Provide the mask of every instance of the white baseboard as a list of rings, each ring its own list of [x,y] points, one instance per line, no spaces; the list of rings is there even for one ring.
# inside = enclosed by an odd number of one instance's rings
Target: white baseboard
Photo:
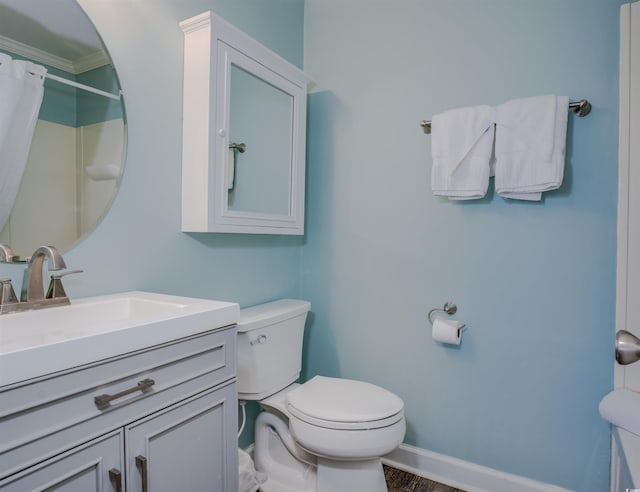
[[[402,444],[399,448],[382,458],[383,463],[398,469],[438,482],[470,492],[512,492],[516,490],[520,492],[569,492],[567,489],[511,474],[409,445]]]

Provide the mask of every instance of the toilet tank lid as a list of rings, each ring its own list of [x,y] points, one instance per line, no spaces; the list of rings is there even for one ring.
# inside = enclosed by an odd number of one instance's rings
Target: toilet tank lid
[[[238,333],[242,333],[283,321],[307,313],[310,309],[310,302],[304,300],[286,299],[279,300],[241,309],[237,329]]]

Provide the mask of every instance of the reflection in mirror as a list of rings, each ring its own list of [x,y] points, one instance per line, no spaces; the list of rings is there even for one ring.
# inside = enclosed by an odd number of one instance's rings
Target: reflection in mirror
[[[11,245],[16,254],[22,257],[29,255],[40,245],[51,244],[62,250],[67,249],[94,229],[107,212],[115,196],[123,168],[126,137],[126,123],[117,75],[108,54],[92,24],[74,0],[0,0],[0,51],[15,60],[28,60],[47,70],[42,101],[26,165],[9,218],[0,228],[0,242]],[[56,81],[55,77],[61,77],[72,84]],[[98,89],[97,93],[86,90],[81,86]],[[0,147],[0,167],[2,163],[2,147]],[[114,96],[107,98],[100,90]]]
[[[231,142],[247,142],[247,150],[241,154],[230,151],[227,171],[233,176],[228,187],[228,210],[250,212],[257,211],[268,214],[289,215],[291,206],[292,127],[293,97],[289,94],[237,66],[232,63],[230,73],[230,134],[229,138]]]

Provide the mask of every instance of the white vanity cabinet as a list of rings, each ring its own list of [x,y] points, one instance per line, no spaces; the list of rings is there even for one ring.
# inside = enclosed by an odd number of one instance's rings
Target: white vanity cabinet
[[[228,326],[30,380],[0,387],[0,488],[2,492],[39,490],[156,492],[186,490],[238,491],[237,446],[237,404],[235,326]]]
[[[228,439],[237,431],[227,427],[228,413],[236,413],[237,406],[231,403],[237,390],[235,384],[226,386],[221,390],[213,390],[129,425],[125,430],[127,470],[135,469],[138,473],[127,473],[127,490],[132,491],[237,491],[237,446],[233,439]]]
[[[123,434],[121,430],[106,435],[74,448],[60,455],[28,468],[10,480],[5,481],[0,487],[3,491],[12,492],[20,492],[42,490],[81,491],[98,491],[121,490],[117,488],[122,478],[121,473],[124,469],[123,442]]]

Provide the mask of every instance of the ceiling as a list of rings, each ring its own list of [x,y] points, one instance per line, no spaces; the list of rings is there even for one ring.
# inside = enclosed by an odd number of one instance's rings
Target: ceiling
[[[104,47],[93,25],[75,0],[0,0],[0,38],[9,43],[13,41],[71,62],[94,55],[98,52],[104,53]],[[7,49],[1,43],[0,48]],[[33,60],[35,61],[46,62],[45,60]]]

